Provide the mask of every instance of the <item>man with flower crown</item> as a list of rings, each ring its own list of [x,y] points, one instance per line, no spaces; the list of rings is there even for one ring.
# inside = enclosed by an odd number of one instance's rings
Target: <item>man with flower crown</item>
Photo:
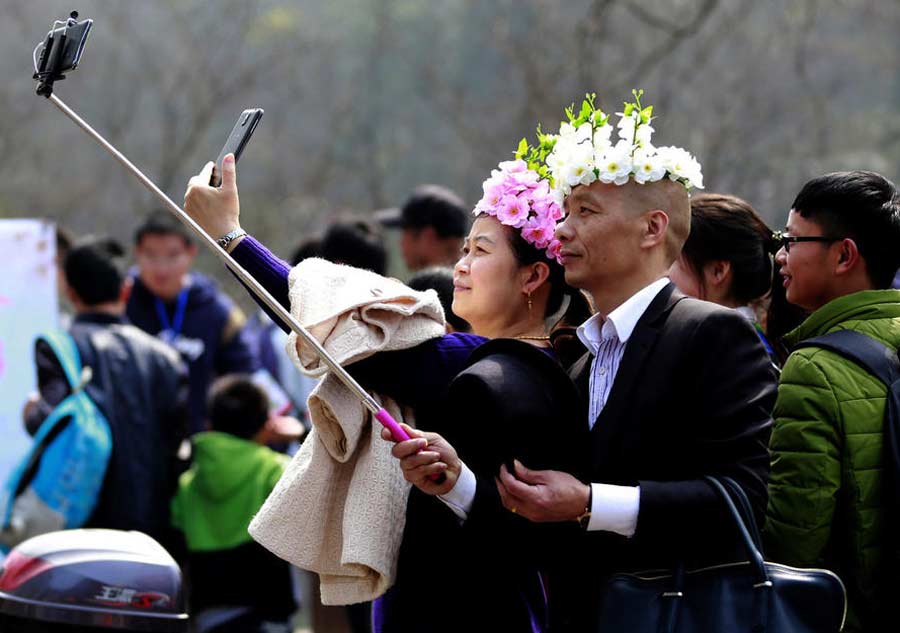
[[[527,463],[514,462],[513,473],[502,467],[496,483],[506,509],[535,522],[579,521],[584,531],[571,553],[566,578],[551,579],[551,618],[556,630],[595,631],[605,578],[611,573],[725,562],[739,559],[730,530],[721,530],[724,507],[703,476],[731,476],[749,496],[757,521],[764,515],[769,464],[767,448],[777,384],[765,351],[752,327],[734,311],[681,295],[665,274],[688,236],[690,219],[689,188],[703,186],[700,165],[681,148],[652,146],[652,107],[642,107],[639,90],[621,114],[615,144],[608,116],[594,106],[594,96],[589,94],[579,113],[570,109],[558,135],[540,134],[537,148],[521,143],[518,154],[552,182],[554,195],[564,204],[565,217],[556,230],[567,282],[591,294],[597,313],[577,330],[588,352],[569,369],[587,405],[591,467],[586,481],[562,471],[529,469]]]

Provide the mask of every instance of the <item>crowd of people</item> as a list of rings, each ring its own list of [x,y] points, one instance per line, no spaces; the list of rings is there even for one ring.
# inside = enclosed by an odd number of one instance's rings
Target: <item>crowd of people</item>
[[[621,116],[618,145],[610,142],[611,123],[592,101],[562,126],[554,147],[522,152],[493,171],[473,212],[453,192],[431,185],[417,188],[403,207],[336,221],[316,238],[305,237],[287,263],[242,228],[234,157],[225,157],[221,187],[211,187],[209,163],[188,185],[184,209],[288,310],[291,268],[312,256],[385,275],[388,258],[382,228],[401,228],[400,245],[414,291],[433,289],[446,317],[445,334],[355,361],[346,368],[366,388],[415,412],[416,427],[403,425],[411,439],[388,446],[411,488],[393,585],[369,605],[347,612],[355,631],[596,631],[607,578],[615,572],[713,565],[736,559],[735,535],[722,528],[725,509],[705,476],[729,477],[746,493],[770,561],[832,570],[844,581],[849,601],[846,631],[886,631],[900,529],[882,491],[892,463],[884,453],[886,385],[846,357],[802,342],[834,330],[856,330],[896,350],[900,340],[900,194],[892,182],[872,171],[826,173],[807,182],[787,209],[784,230],[772,231],[749,202],[725,193],[702,193],[700,166],[683,149],[652,146],[650,120],[639,100]],[[133,270],[123,268],[123,250],[106,239],[77,240],[61,260],[67,294],[75,313],[69,330],[94,376],[86,388],[111,423],[113,454],[90,526],[141,530],[159,540],[190,570],[191,608],[202,631],[288,631],[296,602],[289,566],[251,539],[246,527],[280,480],[306,420],[305,401],[317,381],[298,372],[284,351],[289,329],[262,304],[249,321],[211,280],[191,269],[198,248],[175,218],[157,212],[135,230]],[[36,347],[39,394],[24,408],[25,426],[32,434],[69,389],[51,352]],[[273,407],[284,394],[290,407]]]

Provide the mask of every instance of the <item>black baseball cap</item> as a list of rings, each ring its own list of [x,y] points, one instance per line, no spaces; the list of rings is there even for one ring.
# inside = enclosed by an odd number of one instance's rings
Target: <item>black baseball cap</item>
[[[422,228],[430,225],[440,237],[464,237],[468,232],[470,213],[462,199],[449,189],[436,185],[421,185],[414,190],[412,194],[402,207],[383,209],[375,212],[375,218],[382,226],[405,228]]]

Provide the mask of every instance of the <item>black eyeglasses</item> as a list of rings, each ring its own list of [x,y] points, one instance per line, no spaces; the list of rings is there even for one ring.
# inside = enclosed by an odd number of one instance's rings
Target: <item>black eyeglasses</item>
[[[784,248],[785,252],[790,253],[791,243],[810,242],[815,242],[828,243],[842,240],[844,237],[812,236],[789,236],[780,231],[773,232],[773,239],[779,249]]]

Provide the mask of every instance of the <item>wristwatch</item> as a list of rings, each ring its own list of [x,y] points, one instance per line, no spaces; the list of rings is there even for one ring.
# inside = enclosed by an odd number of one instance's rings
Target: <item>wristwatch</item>
[[[242,228],[238,228],[217,239],[217,243],[223,250],[227,250],[228,245],[233,241],[239,237],[247,235],[246,231]]]
[[[589,495],[583,512],[575,519],[581,528],[581,529],[586,531],[590,522],[592,507],[592,495],[593,491],[592,486],[589,485]]]

